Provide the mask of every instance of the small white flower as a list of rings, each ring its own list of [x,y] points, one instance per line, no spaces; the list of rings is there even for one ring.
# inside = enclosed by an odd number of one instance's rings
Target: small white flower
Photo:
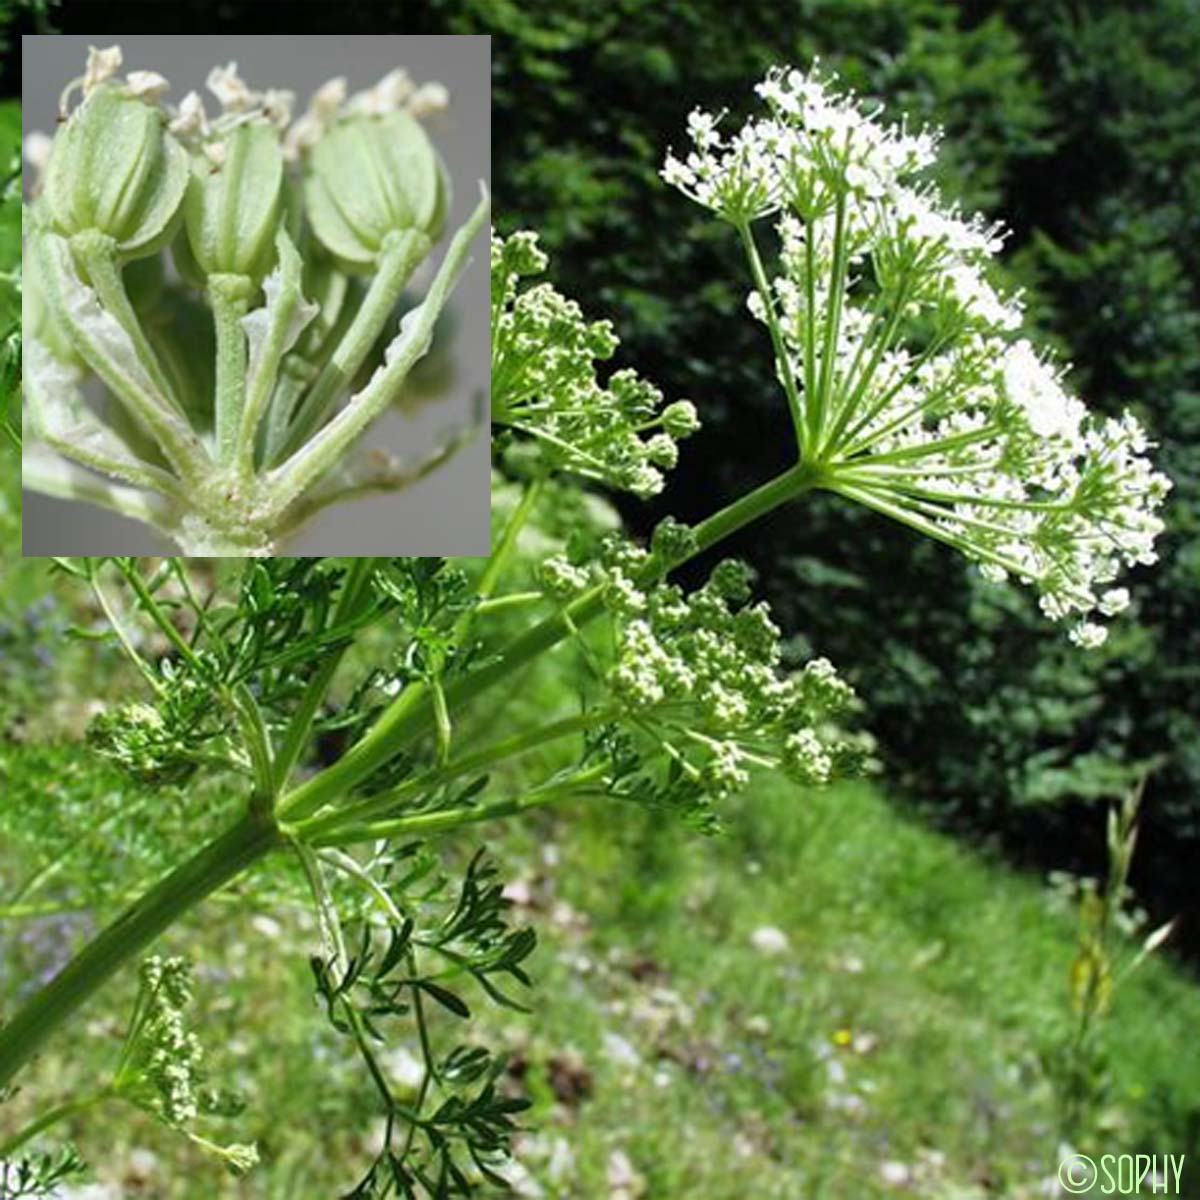
[[[1120,613],[1126,610],[1130,603],[1130,594],[1128,588],[1120,587],[1107,590],[1101,595],[1098,606],[1103,615],[1112,616]]]
[[[347,96],[347,82],[345,77],[334,77],[321,86],[313,95],[310,101],[309,112],[324,121],[331,120],[336,116]]]
[[[407,110],[415,117],[420,118],[447,109],[450,102],[450,93],[444,85],[436,82],[428,82],[420,86],[406,103]]]
[[[177,113],[168,126],[171,133],[183,138],[203,137],[207,135],[209,127],[203,101],[199,94],[193,90],[186,94],[180,102]]]
[[[297,161],[303,152],[317,143],[331,123],[337,118],[346,99],[347,86],[345,77],[334,77],[321,86],[310,99],[307,112],[288,127],[284,137],[284,155],[290,161]]]
[[[413,91],[413,82],[408,72],[402,68],[396,68],[386,74],[370,91],[381,112],[393,111],[401,106]]]
[[[89,45],[85,74],[83,80],[83,92],[85,97],[98,86],[114,76],[123,64],[123,54],[119,45],[114,45],[105,49],[100,49]]]
[[[1103,645],[1107,638],[1108,630],[1104,627],[1091,622],[1083,622],[1073,627],[1068,636],[1073,643],[1085,649],[1093,649]]]
[[[280,128],[284,128],[290,123],[295,100],[295,93],[286,89],[268,89],[261,97],[262,111],[269,121]]]
[[[1070,438],[1077,436],[1084,411],[1081,404],[1067,396],[1056,374],[1036,356],[1029,342],[1023,338],[1009,348],[1003,363],[1004,386],[1009,398],[1022,409],[1032,431],[1040,437],[1064,436]]]
[[[253,92],[238,74],[237,63],[231,61],[226,67],[213,67],[206,80],[206,86],[216,97],[226,111],[243,112],[254,107],[261,99],[258,93]]]
[[[157,100],[167,93],[170,87],[168,80],[159,73],[151,71],[132,71],[126,77],[127,90],[133,95],[151,101]]]
[[[693,141],[699,149],[706,150],[716,145],[719,140],[716,130],[716,119],[712,114],[696,109],[689,114],[687,121],[688,131]]]

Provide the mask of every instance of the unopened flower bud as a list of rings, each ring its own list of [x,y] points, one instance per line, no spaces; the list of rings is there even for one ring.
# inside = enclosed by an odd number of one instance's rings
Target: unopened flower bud
[[[681,400],[670,404],[662,411],[662,422],[665,432],[675,439],[686,438],[698,430],[700,423],[695,406],[689,401]]]
[[[317,237],[347,268],[369,269],[374,265],[389,235],[416,232],[428,239],[430,247],[440,234],[451,197],[444,166],[423,129],[408,112],[396,111],[381,117],[355,116],[334,125],[312,150],[305,183],[306,209]]]
[[[95,87],[59,130],[48,162],[43,193],[48,223],[53,231],[67,237],[93,230],[114,240],[118,256],[126,260],[155,252],[168,237],[188,183],[187,152],[164,130],[164,113],[114,83]]]

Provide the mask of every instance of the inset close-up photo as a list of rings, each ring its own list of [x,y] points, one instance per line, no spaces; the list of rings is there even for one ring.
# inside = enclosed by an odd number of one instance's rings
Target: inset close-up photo
[[[336,554],[484,555],[489,549],[489,303],[484,234],[490,211],[490,37],[146,36],[105,44],[83,36],[22,38],[25,220],[23,234],[23,551],[26,555],[157,554],[216,557]]]

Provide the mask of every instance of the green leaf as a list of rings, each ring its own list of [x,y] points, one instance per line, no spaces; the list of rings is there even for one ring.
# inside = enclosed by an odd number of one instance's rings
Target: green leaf
[[[466,1019],[470,1017],[470,1010],[464,1001],[454,993],[442,987],[427,980],[422,980],[419,987],[441,1005],[459,1017]]]

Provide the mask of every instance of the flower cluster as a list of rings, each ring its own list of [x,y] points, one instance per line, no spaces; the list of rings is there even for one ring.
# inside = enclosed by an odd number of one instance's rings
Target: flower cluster
[[[136,1028],[124,1070],[137,1075],[145,1090],[144,1103],[168,1124],[181,1125],[193,1120],[199,1113],[198,1073],[203,1051],[196,1036],[186,1029],[183,1015],[192,998],[190,965],[185,959],[151,957],[142,963]]]
[[[532,233],[519,232],[506,239],[493,235],[491,256],[492,296],[492,415],[495,423],[527,436],[535,445],[538,462],[648,498],[663,489],[663,471],[674,467],[678,455],[677,442],[693,433],[699,425],[694,406],[686,400],[664,406],[661,392],[630,369],[617,370],[603,385],[597,377],[595,362],[610,358],[619,342],[609,321],[586,321],[578,304],[564,297],[546,282],[525,288],[521,280],[544,272],[548,262]],[[516,447],[513,457],[519,460],[523,450]]]
[[[176,672],[168,660],[163,660],[161,679],[155,705],[134,699],[97,714],[86,729],[89,746],[137,781],[154,787],[183,783],[194,774],[199,760],[214,749],[213,743],[223,732],[222,711],[214,702],[212,692],[192,675]],[[221,748],[237,761],[234,749],[223,744]]]
[[[756,88],[768,111],[726,137],[713,115],[695,111],[688,120],[693,149],[683,158],[667,157],[663,178],[739,229],[755,281],[748,308],[770,330],[779,381],[789,401],[800,456],[816,482],[961,550],[994,578],[1011,577],[1035,588],[1048,617],[1072,620],[1072,640],[1091,647],[1103,641],[1106,629],[1093,618],[1119,612],[1129,594],[1115,583],[1124,568],[1155,561],[1153,543],[1163,526],[1157,512],[1171,484],[1146,458],[1147,437],[1134,417],[1104,418],[1093,415],[1064,386],[1063,373],[1021,336],[1021,298],[1000,293],[989,279],[990,261],[1004,245],[1002,227],[958,212],[919,176],[935,158],[938,134],[892,126],[818,72],[776,69]],[[773,274],[764,259],[751,224],[771,216],[778,253]]]
[[[133,1016],[112,1085],[113,1091],[174,1129],[179,1130],[203,1148],[221,1157],[235,1173],[243,1174],[259,1162],[256,1146],[241,1144],[218,1145],[187,1128],[202,1112],[230,1111],[238,1106],[203,1086],[203,1050],[197,1038],[187,1027],[185,1012],[192,1002],[191,967],[187,960],[176,957],[164,959],[154,956],[143,961]]]
[[[342,116],[383,116],[403,110],[418,119],[446,109],[450,99],[448,90],[438,81],[415,85],[408,72],[401,67],[386,74],[375,86],[347,98],[346,80],[340,76],[330,80],[313,94],[306,112],[292,124],[285,138],[285,152],[289,158],[296,159],[305,151],[318,143],[329,127]]]
[[[232,63],[213,68],[206,81],[221,110],[211,118],[197,92],[170,105],[168,80],[154,71],[133,71],[121,79],[121,49],[90,49],[85,73],[65,89],[55,138],[29,139],[27,153],[41,173],[25,227],[28,282],[25,486],[56,496],[95,503],[152,525],[191,555],[270,557],[285,537],[325,505],[372,491],[400,491],[453,454],[466,438],[452,435],[424,461],[404,462],[383,454],[339,472],[367,429],[401,396],[410,372],[431,348],[434,326],[466,264],[469,242],[488,219],[487,192],[448,249],[424,299],[394,324],[405,289],[444,233],[451,187],[444,163],[418,118],[445,105],[449,96],[439,83],[417,87],[401,69],[347,100],[345,80],[334,79],[317,91],[306,114],[292,125],[293,93],[282,89],[252,89]]]
[[[553,556],[543,564],[543,586],[560,601],[569,601],[588,588],[598,587],[616,628],[614,660],[600,669],[615,700],[638,722],[652,728],[665,747],[710,792],[719,796],[746,786],[750,764],[779,766],[803,783],[823,785],[861,760],[861,746],[838,729],[836,722],[856,707],[855,695],[826,659],[816,658],[790,675],[781,670],[780,633],[763,602],[751,603],[748,569],[734,560],[720,563],[703,586],[689,594],[670,582],[644,583],[652,553],[665,554],[662,543],[677,538],[677,525],[648,552],[613,534],[603,538],[595,555]]]

